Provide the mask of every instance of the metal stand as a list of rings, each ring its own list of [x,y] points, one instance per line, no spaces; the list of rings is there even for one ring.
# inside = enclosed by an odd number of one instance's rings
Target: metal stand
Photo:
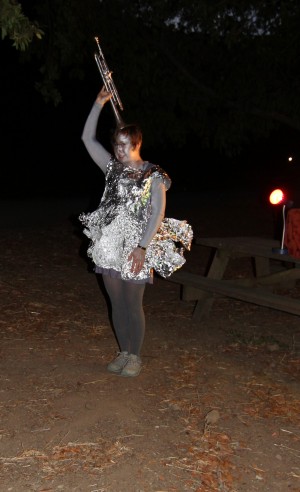
[[[285,246],[284,248],[285,230],[285,221],[286,223],[285,210],[286,206],[284,203],[282,212],[283,218],[283,228],[281,244],[280,248],[272,248],[272,253],[277,254],[283,255],[287,255],[288,254],[288,250]]]
[[[277,254],[283,255],[287,255],[288,253],[288,249],[286,248],[272,248],[272,253]]]

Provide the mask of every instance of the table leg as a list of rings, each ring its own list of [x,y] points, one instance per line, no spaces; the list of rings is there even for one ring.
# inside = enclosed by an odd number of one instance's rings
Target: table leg
[[[254,258],[255,268],[255,276],[257,277],[261,277],[265,276],[270,275],[270,262],[269,258],[261,257],[256,257]]]
[[[298,277],[296,269],[295,270],[296,265],[292,263],[284,263],[284,256],[282,263],[276,261],[276,265],[272,265],[274,270],[276,266],[276,269],[272,275],[270,260],[269,258],[261,257],[254,257],[255,267],[255,272],[256,278],[258,282],[269,287],[272,291],[278,285],[280,279],[281,286],[287,288],[291,288],[295,287]],[[258,281],[261,277],[261,282]]]
[[[230,252],[226,250],[216,250],[214,257],[208,272],[207,277],[215,279],[222,279],[230,258]],[[200,321],[208,317],[213,304],[215,299],[213,295],[205,291],[199,290],[197,297],[197,302],[193,314],[193,320]]]

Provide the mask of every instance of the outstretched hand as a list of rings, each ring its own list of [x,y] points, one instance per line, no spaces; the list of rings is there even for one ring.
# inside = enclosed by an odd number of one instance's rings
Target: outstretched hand
[[[111,99],[112,95],[110,92],[106,90],[105,86],[103,86],[97,96],[96,101],[99,104],[103,106],[104,106],[105,103]]]
[[[128,260],[132,262],[131,271],[133,273],[136,275],[142,270],[145,260],[145,250],[142,249],[138,247],[136,247],[131,253],[128,257]]]

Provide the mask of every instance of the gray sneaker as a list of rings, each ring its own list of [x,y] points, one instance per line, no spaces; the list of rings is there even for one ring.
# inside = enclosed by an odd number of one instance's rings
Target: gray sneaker
[[[133,354],[129,354],[128,359],[126,364],[123,368],[120,374],[121,376],[126,377],[133,377],[138,376],[141,370],[141,366],[142,366],[141,360],[138,356]]]
[[[120,373],[124,367],[127,363],[129,358],[129,355],[127,351],[120,351],[122,352],[118,352],[118,354],[116,358],[111,362],[107,365],[107,369],[109,372],[116,373]]]

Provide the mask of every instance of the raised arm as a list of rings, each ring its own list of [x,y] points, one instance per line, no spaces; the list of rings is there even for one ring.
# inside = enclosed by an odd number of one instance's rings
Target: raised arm
[[[96,138],[96,133],[98,120],[102,109],[104,105],[110,98],[111,94],[106,91],[105,88],[102,88],[97,97],[94,103],[86,121],[81,138],[89,154],[93,160],[100,168],[105,174],[107,165],[111,157],[111,155],[102,145]]]

